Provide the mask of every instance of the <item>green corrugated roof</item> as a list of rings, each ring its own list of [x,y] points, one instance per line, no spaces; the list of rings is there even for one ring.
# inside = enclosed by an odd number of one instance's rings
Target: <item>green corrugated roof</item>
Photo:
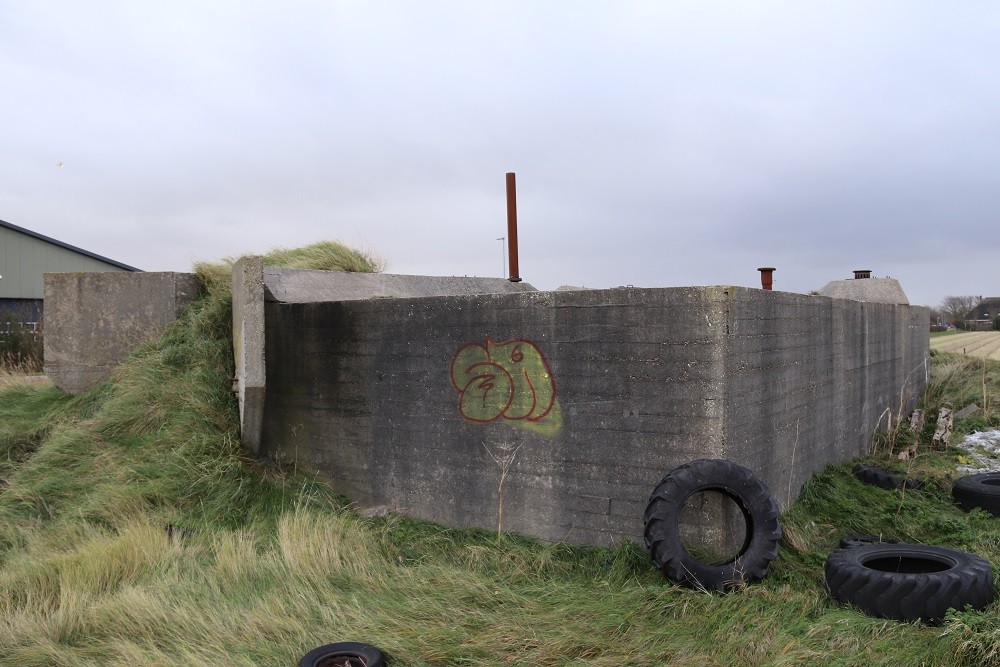
[[[4,221],[0,219],[0,226],[19,232],[74,252],[120,268],[126,271],[139,272],[142,270],[96,254],[32,231]]]

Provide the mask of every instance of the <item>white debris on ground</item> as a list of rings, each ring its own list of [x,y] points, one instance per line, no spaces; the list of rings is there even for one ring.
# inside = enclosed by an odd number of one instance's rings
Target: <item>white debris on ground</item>
[[[962,441],[954,446],[966,451],[972,462],[967,464],[961,464],[957,467],[960,472],[967,473],[1000,472],[1000,429],[983,432],[975,432],[966,436]]]

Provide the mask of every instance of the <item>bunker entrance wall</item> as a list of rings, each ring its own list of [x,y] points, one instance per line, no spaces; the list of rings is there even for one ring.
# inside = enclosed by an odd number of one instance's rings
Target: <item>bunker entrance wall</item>
[[[362,506],[383,505],[417,517],[454,525],[507,530],[546,539],[605,546],[623,539],[641,541],[643,509],[656,482],[673,467],[698,458],[726,458],[756,471],[782,506],[789,504],[812,472],[866,452],[876,428],[910,408],[925,386],[928,350],[925,309],[729,287],[692,287],[397,298],[311,303],[266,302],[264,336],[266,368],[261,452],[318,473],[337,490]],[[701,512],[707,533],[731,533],[725,513]]]
[[[383,505],[413,516],[454,525],[507,530],[545,539],[600,545],[642,538],[642,515],[650,493],[665,472],[697,458],[725,458],[755,471],[785,508],[813,472],[866,452],[876,430],[907,414],[926,386],[929,345],[926,308],[731,287],[701,287],[540,292],[499,279],[352,275],[265,269],[260,258],[243,258],[233,268],[234,347],[243,444],[253,452],[296,463],[362,506]],[[106,378],[134,346],[163,330],[199,292],[196,277],[185,274],[47,274],[45,370],[67,391],[81,391]],[[719,497],[701,497],[684,514],[708,544],[743,530]]]

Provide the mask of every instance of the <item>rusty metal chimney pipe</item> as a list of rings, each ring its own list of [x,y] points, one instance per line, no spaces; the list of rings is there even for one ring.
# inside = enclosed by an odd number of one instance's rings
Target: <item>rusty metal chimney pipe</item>
[[[773,267],[761,267],[757,269],[761,275],[761,286],[763,290],[771,291],[773,283],[773,273],[776,269]]]
[[[506,177],[507,213],[508,233],[509,281],[514,282],[522,282],[519,276],[518,257],[516,195],[515,172],[507,172]]]

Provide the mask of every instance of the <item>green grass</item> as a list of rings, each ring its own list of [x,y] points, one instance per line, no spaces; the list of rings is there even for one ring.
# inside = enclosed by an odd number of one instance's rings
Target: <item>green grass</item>
[[[833,602],[823,587],[823,563],[843,534],[872,533],[969,549],[1000,565],[999,521],[980,512],[964,514],[951,505],[947,491],[957,454],[920,449],[916,460],[902,464],[882,444],[868,460],[933,479],[929,490],[888,492],[856,482],[847,463],[814,476],[783,520],[786,536],[768,579],[728,595],[706,594],[669,585],[635,544],[597,550],[480,531],[458,530],[396,516],[365,519],[320,485],[294,474],[265,468],[243,454],[238,444],[235,403],[230,392],[229,297],[220,267],[199,267],[209,291],[164,338],[141,349],[106,385],[75,398],[53,388],[13,384],[0,391],[0,599],[0,665],[294,665],[302,654],[319,644],[344,640],[372,642],[388,652],[391,665],[1000,665],[1000,604],[983,613],[956,612],[939,627],[877,620]],[[932,414],[944,402],[982,401],[984,376],[988,399],[987,414],[958,423],[959,430],[995,424],[1000,363],[938,354],[925,404]],[[926,432],[910,436],[926,444]]]
[[[264,266],[319,270],[337,270],[351,272],[378,272],[384,269],[385,260],[370,252],[356,250],[334,241],[322,241],[300,248],[293,249],[277,248],[263,255]],[[211,293],[224,294],[230,290],[232,266],[239,258],[228,257],[218,262],[198,262],[194,268],[199,277]]]
[[[955,329],[943,331],[937,332],[930,332],[930,338],[937,338],[946,336],[955,335],[959,333],[963,333],[963,331]]]

